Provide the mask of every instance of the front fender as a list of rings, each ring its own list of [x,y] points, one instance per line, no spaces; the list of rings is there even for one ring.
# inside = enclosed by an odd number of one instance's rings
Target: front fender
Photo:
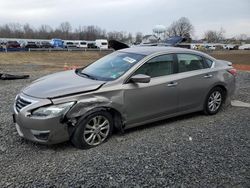
[[[84,116],[90,112],[94,109],[98,109],[106,107],[110,107],[112,102],[113,101],[108,100],[107,98],[98,96],[98,97],[89,98],[80,100],[70,109],[66,115],[67,118],[74,118],[82,116]]]

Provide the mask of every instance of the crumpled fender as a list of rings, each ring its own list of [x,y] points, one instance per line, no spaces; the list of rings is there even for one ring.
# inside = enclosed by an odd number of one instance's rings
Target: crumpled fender
[[[123,126],[125,123],[126,117],[123,112],[124,105],[123,104],[123,91],[119,91],[117,92],[122,92],[122,95],[117,94],[111,95],[112,97],[98,96],[92,96],[78,101],[73,107],[66,115],[66,119],[78,119],[78,118],[82,119],[86,117],[95,112],[97,112],[103,110],[110,110],[110,109],[114,110],[119,113],[120,117],[121,115],[121,119],[116,116],[114,116],[114,125],[118,131],[119,130],[122,134],[123,132]]]
[[[77,102],[73,107],[71,110],[70,109],[66,115],[66,118],[75,118],[90,115],[88,114],[92,113],[97,110],[105,109],[109,108],[113,109],[117,111],[122,115],[122,119],[126,119],[126,117],[124,113],[123,96],[123,91],[116,91],[109,95],[110,96],[100,95],[96,95],[90,96],[87,98],[82,99]],[[118,94],[117,92],[122,92],[122,94],[120,93]]]
[[[94,98],[83,99],[77,102],[73,108],[68,112],[66,116],[69,118],[79,117],[86,114],[89,111],[95,108],[103,106],[110,106],[111,101],[103,97],[92,97]]]

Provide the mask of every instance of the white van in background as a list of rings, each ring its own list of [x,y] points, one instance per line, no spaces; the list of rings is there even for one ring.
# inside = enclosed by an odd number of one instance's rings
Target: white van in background
[[[77,48],[87,48],[88,47],[87,42],[88,41],[78,41],[76,42]]]
[[[73,41],[64,41],[64,48],[76,48],[77,46],[77,44]]]
[[[239,46],[239,50],[250,50],[250,44],[245,44],[241,46]]]
[[[105,39],[97,39],[96,41],[95,39],[95,44],[97,48],[104,49],[108,49],[108,41]]]

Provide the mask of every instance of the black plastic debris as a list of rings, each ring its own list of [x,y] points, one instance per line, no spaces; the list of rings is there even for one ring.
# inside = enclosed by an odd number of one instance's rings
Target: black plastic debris
[[[10,74],[0,73],[0,80],[10,80],[21,79],[25,79],[29,78],[29,75],[14,75]]]

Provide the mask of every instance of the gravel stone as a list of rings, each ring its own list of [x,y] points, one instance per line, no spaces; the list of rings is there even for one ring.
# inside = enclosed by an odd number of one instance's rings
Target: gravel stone
[[[0,169],[0,187],[99,187],[221,187],[250,187],[250,109],[230,106],[225,108],[216,115],[212,116],[206,116],[199,112],[164,120],[128,130],[122,135],[116,134],[103,144],[97,147],[86,150],[80,150],[75,148],[68,142],[51,146],[42,145],[30,142],[19,137],[12,122],[11,111],[15,96],[21,89],[32,81],[48,72],[41,71],[31,74],[31,79],[7,81],[0,80]],[[237,91],[232,99],[250,103],[250,73],[239,72],[237,78]]]

